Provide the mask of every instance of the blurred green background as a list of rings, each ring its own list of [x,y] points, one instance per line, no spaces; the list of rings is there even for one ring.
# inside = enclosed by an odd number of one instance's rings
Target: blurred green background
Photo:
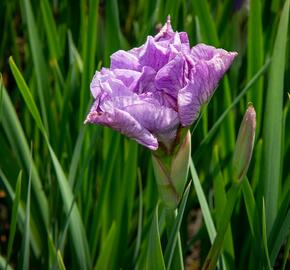
[[[289,265],[290,229],[290,175],[289,171],[290,149],[289,80],[289,0],[253,0],[245,1],[223,0],[218,1],[184,0],[169,1],[161,0],[120,1],[114,0],[91,1],[1,0],[0,5],[0,242],[0,269],[158,269],[168,265],[166,250],[170,250],[170,242],[165,232],[162,206],[156,217],[157,189],[152,168],[150,151],[115,132],[100,126],[84,126],[83,122],[92,100],[89,85],[95,70],[109,66],[111,53],[120,49],[129,49],[144,43],[147,35],[154,35],[170,13],[173,30],[187,32],[192,46],[200,42],[240,53],[220,84],[212,100],[202,112],[200,120],[192,129],[192,158],[197,174],[192,166],[189,178],[195,180],[184,200],[184,213],[177,218],[181,221],[180,232],[185,269],[199,269],[203,264],[217,231],[223,222],[222,216],[229,197],[228,191],[233,181],[232,157],[239,125],[249,102],[253,103],[257,113],[256,138],[252,161],[226,233],[218,266],[219,269],[285,269]]]

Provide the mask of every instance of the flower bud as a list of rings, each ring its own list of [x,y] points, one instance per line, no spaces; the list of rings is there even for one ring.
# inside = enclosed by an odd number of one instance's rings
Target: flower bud
[[[188,131],[184,139],[177,152],[172,156],[159,157],[153,154],[153,166],[161,199],[168,208],[172,209],[176,208],[182,196],[187,179],[188,172],[189,168],[189,164],[191,153],[191,138],[190,131]]]
[[[251,159],[255,136],[256,122],[256,113],[252,104],[250,104],[245,114],[240,127],[236,143],[233,160],[234,169],[238,180],[240,181],[246,175]]]

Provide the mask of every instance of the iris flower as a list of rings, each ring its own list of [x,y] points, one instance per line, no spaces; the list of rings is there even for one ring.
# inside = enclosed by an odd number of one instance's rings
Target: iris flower
[[[214,92],[219,81],[230,66],[238,53],[230,52],[203,44],[199,44],[190,48],[187,32],[173,32],[169,16],[167,21],[158,34],[153,37],[149,35],[144,45],[127,51],[120,50],[112,54],[110,68],[103,68],[95,73],[90,87],[94,102],[84,123],[98,124],[110,127],[133,139],[152,150],[156,150],[161,147],[170,153],[180,129],[190,126],[197,118],[202,105],[207,102]]]

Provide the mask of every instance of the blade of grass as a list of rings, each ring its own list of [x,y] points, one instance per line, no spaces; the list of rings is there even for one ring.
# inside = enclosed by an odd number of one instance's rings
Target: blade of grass
[[[242,184],[242,190],[245,204],[248,218],[249,222],[250,229],[253,236],[255,236],[254,226],[255,220],[255,213],[256,205],[254,195],[251,187],[247,177],[246,176]]]
[[[57,251],[57,256],[58,266],[60,270],[66,270],[62,257],[60,250]]]
[[[84,34],[83,54],[82,58],[84,62],[84,71],[82,75],[81,89],[80,94],[80,111],[79,116],[80,118],[78,122],[83,123],[84,116],[89,97],[89,90],[88,92],[91,76],[92,78],[95,66],[96,43],[97,37],[97,25],[99,9],[99,0],[89,0],[89,15],[87,23],[82,30]],[[111,16],[106,16],[109,17]]]
[[[137,234],[136,243],[133,260],[134,266],[137,261],[138,256],[140,252],[142,232],[143,211],[143,199],[142,182],[141,173],[139,169],[138,170],[138,177],[139,197],[139,204],[138,219],[138,223]]]
[[[46,67],[43,53],[40,44],[41,44],[39,36],[37,29],[37,25],[32,11],[31,4],[29,0],[21,0],[22,5],[24,9],[25,17],[27,23],[29,40],[34,67],[35,72],[36,74],[37,86],[40,103],[42,119],[43,119],[44,125],[49,134],[48,125],[48,111],[47,109],[48,103],[47,99],[48,95],[47,93],[49,86]]]
[[[40,1],[40,9],[44,24],[47,36],[49,50],[52,61],[56,61],[60,58],[61,52],[59,44],[58,35],[55,22],[49,2],[47,0],[44,0]]]
[[[286,269],[286,265],[288,260],[290,248],[290,234],[288,234],[288,238],[287,242],[285,246],[284,256],[283,257],[283,261],[282,270],[285,270]]]
[[[26,204],[25,219],[24,236],[22,244],[21,261],[21,263],[20,264],[23,270],[28,270],[29,268],[30,248],[30,210],[31,190],[31,178],[32,158],[32,145],[31,148],[31,163],[30,168],[28,185],[27,198]]]
[[[286,237],[289,232],[290,224],[290,212],[289,208],[290,204],[289,200],[290,196],[290,190],[288,190],[285,197],[280,206],[274,223],[273,226],[272,230],[268,239],[269,246],[270,258],[271,265],[274,265],[275,260],[284,241]]]
[[[218,232],[215,239],[213,244],[209,252],[202,268],[204,270],[210,270],[215,269],[218,259],[219,256],[223,245],[225,234],[229,225],[233,210],[235,206],[236,201],[239,195],[240,187],[240,182],[238,183],[234,183],[228,193],[228,199],[227,204],[222,216],[221,222],[219,226]]]
[[[263,197],[262,208],[262,233],[264,254],[265,258],[264,265],[266,269],[272,269],[271,265],[268,251],[267,236],[266,219],[265,202],[264,198]]]
[[[216,230],[211,216],[209,207],[204,193],[201,186],[196,170],[193,163],[192,158],[190,161],[190,170],[194,186],[202,212],[207,230],[208,232],[211,243],[213,243],[214,240],[216,236]]]
[[[19,89],[20,90],[25,102],[29,107],[29,109],[34,118],[36,123],[38,127],[42,133],[46,133],[44,127],[42,123],[41,117],[35,103],[30,101],[34,99],[33,98],[29,89],[25,81],[15,63],[12,57],[9,57],[9,64],[13,75],[15,79]]]
[[[159,204],[157,204],[153,217],[150,230],[149,237],[146,262],[145,269],[148,270],[154,269],[165,270],[165,265],[163,257],[161,245],[160,240],[159,228],[158,223],[158,210]]]
[[[36,258],[39,258],[40,254],[43,249],[42,245],[41,234],[34,220],[34,216],[30,216],[30,241],[32,248],[34,254]],[[17,217],[18,227],[23,235],[24,232],[25,224],[25,205],[20,201],[18,209],[18,215]],[[12,202],[15,200],[15,193],[6,177],[1,169],[0,170],[0,174],[1,180]]]
[[[176,244],[178,240],[178,236],[185,208],[187,202],[190,189],[191,185],[191,181],[190,181],[184,192],[182,200],[179,207],[177,216],[174,223],[166,249],[164,255],[164,260],[167,267],[167,269],[171,269],[171,264],[173,257],[175,249]]]
[[[219,153],[219,149],[215,144],[214,148],[212,161],[213,165],[213,180],[214,199],[215,205],[215,218],[218,229],[220,222],[221,224],[223,211],[227,203],[227,198],[225,188],[225,183],[220,166]],[[225,263],[227,263],[228,269],[232,269],[234,267],[233,263],[235,260],[234,248],[233,243],[231,226],[230,225],[226,233],[223,248],[223,252],[228,255],[225,258]],[[231,258],[227,260],[226,258]]]
[[[95,270],[112,269],[111,267],[114,260],[112,260],[112,257],[113,251],[115,247],[116,231],[117,228],[115,222],[114,222],[111,227],[109,231],[108,235],[105,241],[105,243],[101,251],[97,262],[95,268]]]
[[[16,230],[17,219],[19,206],[20,203],[21,187],[22,171],[20,171],[18,176],[15,191],[15,195],[12,210],[10,226],[9,237],[7,252],[7,264],[8,264],[12,252],[12,248]]]
[[[248,35],[247,58],[247,80],[250,80],[255,74],[263,65],[264,59],[263,32],[262,21],[262,5],[260,0],[251,0],[250,3],[249,13],[248,30]],[[251,91],[248,94],[248,100],[253,102],[256,111],[257,119],[257,125],[256,134],[259,135],[259,131],[260,129],[262,116],[263,96],[263,77],[260,77],[252,87]]]
[[[25,168],[26,172],[29,172],[30,165],[29,156],[29,148],[23,131],[18,118],[6,90],[4,87],[3,96],[3,116],[2,121],[3,127],[12,148],[20,164]],[[39,210],[40,215],[46,229],[48,228],[49,213],[48,208],[48,203],[38,172],[34,163],[33,162],[32,169],[32,186],[37,202],[34,206],[40,209]]]
[[[48,140],[47,134],[44,128],[38,111],[30,91],[17,67],[14,62],[12,58],[10,58],[10,62],[11,67],[14,71],[15,80],[24,99],[38,127],[42,133],[44,137],[48,147],[57,177],[56,176],[61,193],[64,204],[64,208],[66,213],[68,213],[71,207],[71,205],[74,201],[74,197],[71,189],[66,177],[60,164]],[[90,268],[90,259],[87,240],[79,211],[75,203],[70,216],[70,230],[73,240],[74,247],[76,252],[79,263],[82,269],[86,269]]]
[[[284,81],[284,74],[286,54],[287,35],[288,31],[289,4],[289,0],[286,0],[283,9],[281,16],[273,51],[272,60],[270,68],[265,110],[264,136],[263,173],[262,179],[264,179],[264,187],[267,227],[267,235],[269,235],[273,225],[273,223],[277,214],[277,209],[281,170],[281,150],[282,128],[282,117]]]
[[[6,259],[0,254],[0,269],[9,270],[13,270],[13,269],[8,263]]]

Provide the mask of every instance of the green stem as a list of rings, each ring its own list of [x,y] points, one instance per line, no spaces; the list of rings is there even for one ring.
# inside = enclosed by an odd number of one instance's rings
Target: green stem
[[[173,244],[174,254],[172,260],[169,260],[168,265],[165,267],[168,269],[175,270],[183,270],[184,268],[182,250],[180,235],[179,230],[177,233],[177,239],[176,243]],[[166,226],[167,236],[169,240],[173,229],[175,221],[177,214],[177,210],[166,208],[165,211]]]

